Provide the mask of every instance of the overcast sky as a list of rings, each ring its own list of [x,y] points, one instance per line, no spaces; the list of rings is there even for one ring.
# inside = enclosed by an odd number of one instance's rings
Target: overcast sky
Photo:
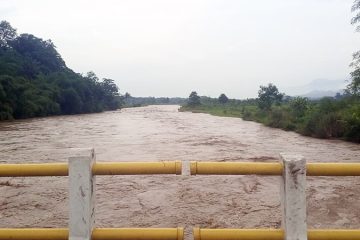
[[[196,90],[199,94],[216,97],[221,93],[225,93],[232,98],[256,97],[259,86],[272,82],[283,92],[294,94],[315,79],[318,85],[322,78],[333,82],[345,80],[349,76],[352,53],[360,48],[360,33],[356,33],[350,22],[352,15],[350,11],[353,0],[175,0],[116,0],[112,1],[48,0],[0,0],[0,20],[7,20],[21,33],[30,33],[42,38],[52,40],[68,66],[78,73],[85,73],[92,70],[101,78],[114,78],[122,93],[129,92],[134,96],[188,96],[191,90]],[[328,88],[325,83],[324,89]]]

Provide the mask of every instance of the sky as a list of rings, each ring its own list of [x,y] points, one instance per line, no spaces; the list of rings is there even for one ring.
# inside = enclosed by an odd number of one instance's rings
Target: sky
[[[334,81],[343,87],[351,69],[349,65],[352,59],[352,53],[360,48],[360,33],[355,33],[355,27],[350,24],[352,0],[161,0],[104,0],[100,1],[82,0],[0,0],[0,20],[6,20],[21,33],[31,33],[40,38],[52,40],[68,66],[76,72],[83,73],[93,71],[101,78],[109,78],[114,79],[122,93],[128,92],[133,96],[172,96],[187,97],[193,90],[204,96],[218,97],[222,92],[231,98],[241,98],[256,97],[259,86],[274,83],[280,91],[289,94],[298,94],[315,81],[317,90],[332,90]]]

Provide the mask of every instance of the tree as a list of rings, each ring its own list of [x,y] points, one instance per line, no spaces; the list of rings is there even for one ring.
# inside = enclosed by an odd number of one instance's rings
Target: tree
[[[100,83],[104,92],[103,95],[105,106],[107,109],[114,110],[118,109],[120,106],[120,101],[118,89],[117,85],[113,82],[115,81],[111,79],[104,78],[102,82]]]
[[[302,117],[306,114],[305,113],[309,107],[309,102],[307,98],[301,97],[296,97],[290,100],[290,102],[291,111],[292,111],[294,116],[298,118],[301,117]]]
[[[192,91],[190,95],[189,94],[188,104],[189,106],[193,106],[200,105],[200,98],[197,93],[196,91]]]
[[[275,103],[277,104],[281,102],[284,94],[279,93],[279,92],[276,86],[271,83],[269,83],[268,86],[260,86],[260,90],[258,92],[258,105],[260,109],[266,110],[270,110],[273,103]]]
[[[46,74],[57,71],[65,70],[66,68],[65,62],[57,51],[55,46],[51,40],[45,40],[38,38],[31,34],[22,34],[16,38],[8,44],[17,52],[22,55],[25,61],[31,61],[35,67],[36,67],[42,72],[46,73]]]
[[[349,65],[354,68],[354,70],[351,74],[351,81],[348,85],[346,91],[347,89],[347,93],[358,96],[360,95],[360,51],[358,51],[353,54],[353,62]],[[351,21],[351,24],[355,25],[359,25],[356,28],[357,31],[360,31],[360,24],[359,26],[360,20],[360,0],[355,0],[351,10],[354,12],[357,12]]]
[[[360,68],[356,68],[353,72],[350,73],[351,77],[351,82],[347,85],[346,92],[347,93],[352,94],[350,95],[360,96]]]
[[[360,0],[355,0],[351,9],[353,13],[354,12],[357,12],[353,18],[352,17],[351,24],[356,25],[354,24],[359,24],[360,22]],[[360,25],[355,28],[357,29],[355,30],[360,31]]]
[[[12,27],[9,22],[5,21],[1,21],[0,24],[0,47],[8,47],[8,41],[12,41],[13,40],[17,37],[17,34],[16,29],[12,28]]]
[[[223,92],[218,98],[218,101],[222,104],[223,104],[227,103],[229,99],[228,98]]]

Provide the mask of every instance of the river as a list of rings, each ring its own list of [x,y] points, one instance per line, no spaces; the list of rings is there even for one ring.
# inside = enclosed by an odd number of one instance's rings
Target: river
[[[94,114],[49,117],[0,123],[0,163],[66,162],[73,148],[95,148],[97,161],[159,161],[163,160],[202,161],[278,161],[280,152],[302,154],[310,162],[355,162],[360,160],[360,145],[337,140],[324,140],[305,137],[292,132],[269,128],[254,122],[244,121],[239,118],[227,118],[177,111],[179,106],[148,106]],[[281,219],[278,177],[250,176],[177,176],[97,176],[96,209],[96,227],[186,227],[187,239],[192,226],[217,228],[221,227],[244,228],[279,227]],[[68,216],[67,177],[44,177],[40,178],[0,178],[0,227],[67,227]],[[360,177],[308,177],[307,188],[308,210],[308,225],[312,228],[360,228]]]

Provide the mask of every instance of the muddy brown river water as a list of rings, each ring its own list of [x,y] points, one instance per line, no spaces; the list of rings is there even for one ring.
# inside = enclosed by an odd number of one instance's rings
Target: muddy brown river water
[[[0,123],[0,163],[66,162],[73,148],[95,148],[97,161],[159,161],[163,160],[202,161],[278,161],[280,152],[303,154],[309,162],[353,162],[360,161],[360,145],[336,140],[322,140],[301,136],[295,133],[265,127],[260,124],[236,118],[223,118],[209,115],[177,112],[178,106],[149,106],[95,114],[51,117]],[[281,223],[279,185],[279,177],[248,176],[172,176],[97,176],[96,207],[96,227],[186,227],[186,238],[190,239],[190,231],[193,226],[220,228],[230,227],[241,228],[279,227]],[[67,177],[44,177],[40,178],[0,178],[0,227],[67,227],[68,216]],[[360,228],[360,177],[308,177],[307,187],[308,209],[308,225],[312,228]]]

